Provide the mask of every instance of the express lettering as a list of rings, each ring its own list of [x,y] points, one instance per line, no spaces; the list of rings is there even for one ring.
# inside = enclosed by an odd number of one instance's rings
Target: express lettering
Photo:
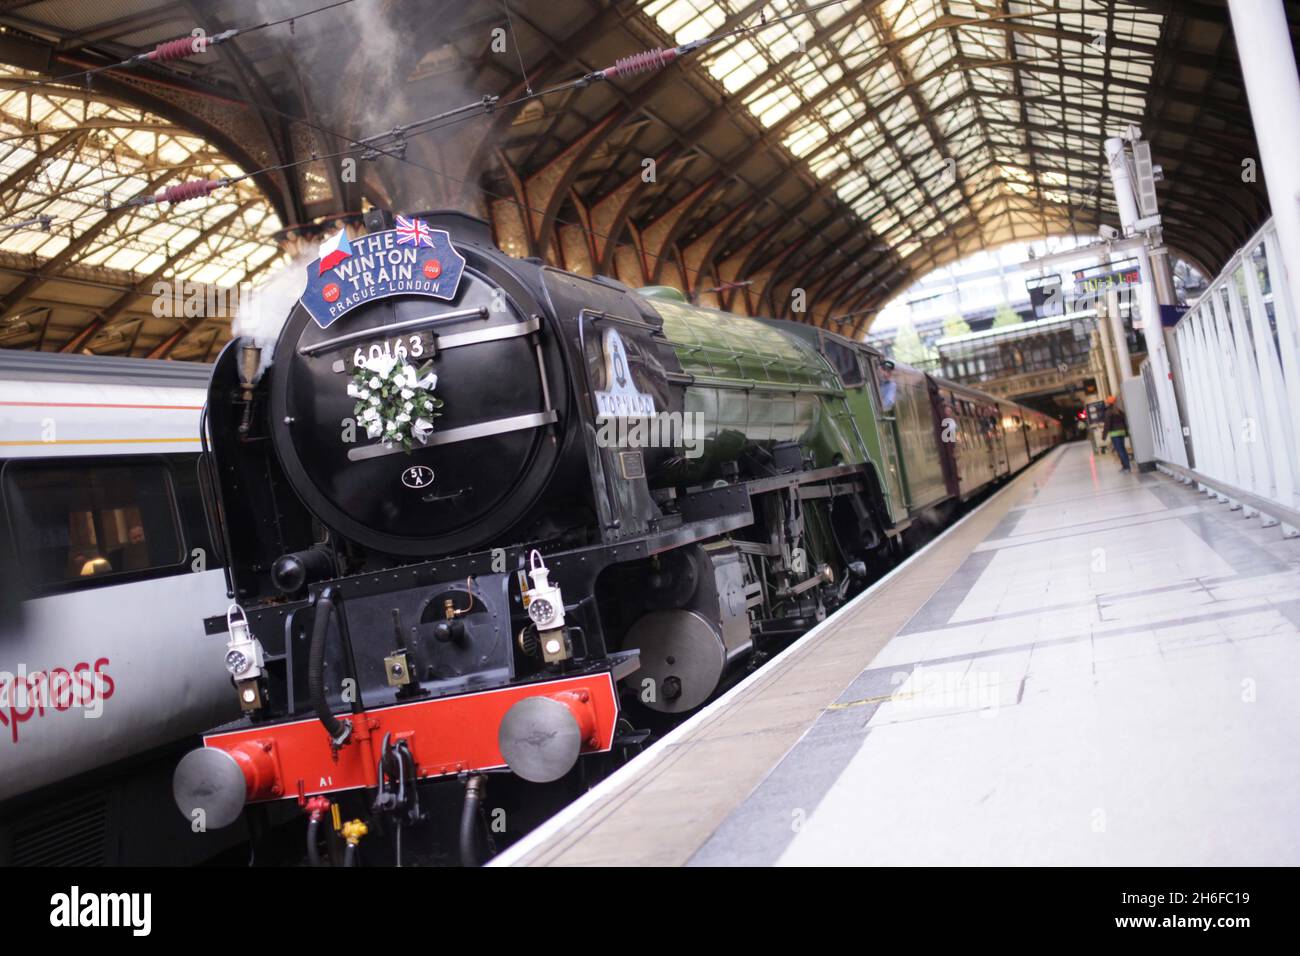
[[[20,726],[30,720],[44,718],[49,714],[64,712],[75,708],[87,710],[86,716],[98,716],[102,702],[112,698],[116,684],[108,674],[109,658],[99,658],[92,663],[80,662],[71,668],[57,667],[28,674],[24,666],[20,666],[17,675],[0,671],[0,727],[7,728],[9,739],[16,745],[20,739]]]

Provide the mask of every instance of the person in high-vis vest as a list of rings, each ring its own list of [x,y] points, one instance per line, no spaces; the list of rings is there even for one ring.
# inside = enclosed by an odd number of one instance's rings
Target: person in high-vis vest
[[[1128,471],[1130,466],[1128,453],[1126,445],[1127,437],[1127,422],[1125,414],[1117,404],[1114,396],[1108,396],[1106,400],[1107,409],[1105,413],[1103,426],[1106,434],[1109,438],[1120,461],[1121,470]]]

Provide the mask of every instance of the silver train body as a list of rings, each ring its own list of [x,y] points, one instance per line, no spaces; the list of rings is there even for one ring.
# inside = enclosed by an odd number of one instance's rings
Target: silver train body
[[[214,553],[200,494],[200,425],[209,367],[176,363],[0,351],[0,862],[142,862],[168,859],[148,852],[147,817],[174,816],[150,811],[154,796],[168,798],[166,777],[147,786],[149,756],[236,715],[229,682],[219,669],[223,644],[204,633],[203,617],[223,612],[229,602],[221,557]],[[129,853],[111,844],[128,832],[140,843]]]

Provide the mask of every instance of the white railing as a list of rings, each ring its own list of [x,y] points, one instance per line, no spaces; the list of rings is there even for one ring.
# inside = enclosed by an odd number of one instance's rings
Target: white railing
[[[1194,460],[1192,469],[1175,466],[1166,448],[1156,448],[1161,468],[1252,517],[1259,514],[1267,527],[1281,523],[1286,536],[1300,535],[1300,444],[1296,443],[1300,410],[1300,353],[1294,291],[1288,287],[1276,231],[1271,220],[1233,258],[1173,329],[1185,398],[1185,410]],[[1144,378],[1150,379],[1150,369],[1143,367]]]

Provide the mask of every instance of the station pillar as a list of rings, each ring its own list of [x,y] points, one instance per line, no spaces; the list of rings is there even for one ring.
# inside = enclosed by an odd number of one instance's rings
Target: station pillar
[[[1103,307],[1098,307],[1097,312],[1097,321],[1098,343],[1102,358],[1102,366],[1101,371],[1105,382],[1101,398],[1118,393],[1120,378],[1118,372],[1118,364],[1115,357],[1115,349],[1112,343],[1112,334],[1107,313]]]
[[[1114,354],[1117,376],[1115,383],[1116,390],[1124,380],[1133,376],[1131,356],[1128,347],[1128,341],[1119,304],[1119,297],[1116,290],[1110,289],[1097,301],[1098,319],[1099,323],[1109,323],[1110,340]]]
[[[1142,241],[1133,249],[1139,264],[1141,280],[1137,288],[1149,363],[1158,406],[1153,410],[1157,421],[1155,444],[1159,452],[1174,464],[1186,466],[1191,459],[1191,452],[1184,429],[1185,415],[1175,390],[1149,246],[1159,245],[1159,217],[1141,218],[1124,138],[1112,137],[1105,140],[1105,150],[1120,218],[1125,234],[1141,237]],[[1137,140],[1137,130],[1130,127],[1129,139]]]
[[[1283,0],[1229,0],[1231,19],[1262,167],[1292,299],[1292,315],[1300,315],[1300,221],[1300,115],[1300,83]]]

